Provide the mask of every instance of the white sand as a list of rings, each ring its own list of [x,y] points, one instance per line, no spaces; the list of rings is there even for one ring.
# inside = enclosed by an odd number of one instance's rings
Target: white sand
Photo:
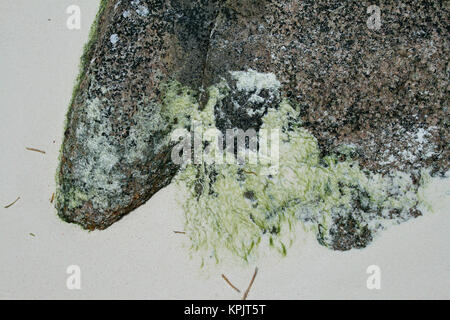
[[[247,267],[228,266],[200,269],[198,260],[190,258],[186,236],[174,234],[173,230],[183,230],[183,214],[176,202],[177,195],[172,185],[158,193],[148,203],[105,231],[88,233],[76,226],[60,222],[49,200],[55,187],[54,178],[64,119],[84,42],[97,9],[97,1],[87,0],[1,0],[0,6],[0,114],[2,122],[0,138],[1,156],[0,173],[0,298],[60,298],[67,299],[114,298],[237,299],[241,298],[219,276],[224,272],[240,289],[245,290],[256,263],[260,270],[250,294],[249,299],[364,298],[450,298],[450,179],[436,179],[428,193],[430,201],[434,204],[435,212],[383,232],[368,248],[344,253],[334,252],[320,246],[311,234],[299,234],[299,239],[288,252],[288,257],[280,258],[273,252]],[[72,32],[66,28],[66,8],[72,4],[79,4],[82,11],[82,30]],[[79,265],[82,273],[82,290],[71,291],[66,288],[66,270],[69,265]],[[366,267],[376,264],[382,269],[381,290],[367,290],[366,285]],[[46,150],[46,155],[25,150],[25,146]],[[18,197],[22,198],[8,210],[2,207]]]

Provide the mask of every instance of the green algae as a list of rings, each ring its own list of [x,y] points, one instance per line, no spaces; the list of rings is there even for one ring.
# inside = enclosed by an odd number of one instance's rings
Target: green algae
[[[279,105],[271,107],[263,118],[262,130],[280,130],[276,142],[269,136],[269,145],[279,144],[279,164],[275,167],[269,162],[261,161],[257,164],[245,163],[241,165],[221,163],[188,164],[180,171],[175,180],[186,190],[188,195],[184,204],[186,231],[190,238],[193,249],[209,260],[218,262],[231,255],[245,261],[257,255],[262,241],[267,243],[282,255],[286,255],[299,227],[314,232],[322,245],[332,248],[336,230],[336,220],[353,218],[359,231],[366,229],[375,234],[390,224],[408,220],[410,210],[423,204],[423,199],[407,173],[394,171],[384,176],[364,170],[350,157],[355,150],[351,145],[342,147],[338,152],[347,156],[343,162],[338,155],[321,156],[316,138],[302,126],[299,120],[299,108],[284,100]],[[184,117],[179,123],[185,128],[189,128],[189,122],[196,118],[204,122],[204,130],[214,127],[214,109],[230,91],[229,86],[223,84],[209,88],[210,98],[205,109],[199,111],[199,105],[191,91],[187,89],[181,90],[178,83],[168,89],[166,102],[172,106],[173,116]],[[393,209],[398,213],[395,219],[389,216]]]

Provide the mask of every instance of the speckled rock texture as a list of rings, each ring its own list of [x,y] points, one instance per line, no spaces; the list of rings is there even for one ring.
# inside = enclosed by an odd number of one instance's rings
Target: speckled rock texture
[[[165,1],[111,1],[103,0],[91,41],[82,60],[82,70],[67,117],[67,124],[61,155],[61,163],[57,174],[58,186],[56,206],[60,217],[66,221],[76,223],[87,229],[104,229],[146,201],[156,192],[170,183],[178,168],[170,160],[171,148],[166,139],[172,128],[161,113],[161,84],[172,78],[187,86],[200,87],[205,57],[203,53],[207,48],[212,23],[218,11],[215,1],[185,1],[181,0]]]
[[[305,0],[269,1],[229,0],[223,7],[217,19],[211,38],[204,83],[208,85],[216,82],[222,77],[228,77],[229,70],[245,70],[249,68],[262,72],[273,72],[282,83],[285,95],[292,101],[302,106],[302,120],[317,138],[324,154],[334,152],[343,144],[355,144],[358,159],[365,168],[381,172],[387,172],[394,168],[406,171],[432,166],[435,172],[444,172],[449,169],[448,87],[449,65],[449,4],[443,1],[324,1]],[[367,22],[370,16],[366,10],[371,5],[379,5],[381,12],[381,28],[377,30],[368,29]]]
[[[342,147],[351,146],[354,158],[367,170],[384,174],[395,168],[410,173],[419,180],[421,168],[432,168],[434,174],[442,174],[449,169],[448,87],[449,67],[449,4],[443,1],[396,1],[230,0],[226,1],[140,0],[126,1],[104,0],[93,42],[87,50],[79,84],[70,107],[58,178],[60,187],[57,200],[58,213],[64,220],[77,223],[88,229],[103,229],[146,201],[156,192],[168,184],[178,169],[170,160],[170,146],[166,138],[171,129],[161,110],[162,84],[169,80],[175,80],[198,91],[198,98],[204,106],[208,98],[205,88],[226,79],[231,86],[235,85],[230,71],[255,70],[259,72],[274,73],[281,84],[282,97],[272,97],[264,102],[278,104],[280,98],[288,98],[292,104],[300,106],[303,125],[317,138],[323,154],[339,153]],[[219,129],[233,127],[258,129],[261,116],[248,118],[233,113],[232,100],[248,99],[243,96],[230,96],[216,112]],[[342,250],[364,246],[372,239],[369,232],[355,229],[353,221],[337,221],[335,249]],[[369,5],[378,5],[381,10],[381,29],[372,31],[367,25]]]

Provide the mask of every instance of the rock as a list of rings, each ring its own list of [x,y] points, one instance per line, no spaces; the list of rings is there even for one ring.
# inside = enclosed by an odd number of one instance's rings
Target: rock
[[[222,131],[234,127],[258,130],[267,108],[278,105],[284,97],[301,108],[300,119],[302,123],[318,140],[322,156],[334,153],[345,157],[349,154],[367,170],[384,174],[394,169],[406,172],[419,181],[421,169],[431,167],[434,173],[445,173],[449,167],[448,93],[448,73],[449,39],[447,29],[449,8],[440,1],[406,1],[381,5],[381,29],[373,30],[367,26],[369,1],[325,1],[215,0],[163,0],[103,1],[98,20],[98,27],[83,59],[80,78],[70,107],[58,174],[59,188],[57,199],[58,214],[66,221],[77,223],[88,229],[104,229],[124,215],[144,203],[156,192],[170,183],[179,168],[170,161],[171,146],[168,137],[174,125],[164,114],[164,84],[172,80],[192,89],[203,108],[208,100],[207,88],[224,80],[235,90],[238,85],[232,73],[243,71],[273,73],[280,82],[280,96],[272,94],[269,89],[257,93],[252,91],[234,90],[215,110],[217,125]],[[331,233],[335,238],[333,248],[339,250],[365,246],[373,238],[367,229],[358,230],[354,219],[350,217],[337,222]],[[233,102],[248,102],[247,109],[236,113]]]
[[[81,72],[67,116],[67,124],[61,154],[61,163],[57,174],[58,186],[56,206],[60,217],[66,221],[76,223],[87,229],[105,229],[125,214],[145,203],[152,195],[170,183],[178,167],[172,163],[170,157],[171,148],[166,139],[172,128],[161,112],[162,84],[172,78],[187,86],[198,87],[202,78],[204,55],[208,42],[211,27],[217,13],[216,1],[184,1],[180,0],[166,1],[111,1],[103,0],[97,20],[94,25],[90,42],[82,59]]]
[[[302,107],[302,123],[318,138],[323,154],[335,152],[343,145],[353,145],[357,150],[357,159],[368,169],[383,173],[396,169],[410,171],[432,166],[434,172],[443,173],[449,169],[448,90],[448,60],[450,44],[447,29],[449,18],[449,7],[440,1],[404,1],[381,5],[381,27],[379,31],[368,29],[367,22],[370,16],[367,12],[369,6],[378,3],[363,1],[323,1],[305,0],[269,1],[229,0],[222,8],[215,25],[210,43],[204,79],[204,85],[215,84],[221,77],[229,78],[229,72],[252,69],[261,72],[273,72],[282,83],[284,95]]]

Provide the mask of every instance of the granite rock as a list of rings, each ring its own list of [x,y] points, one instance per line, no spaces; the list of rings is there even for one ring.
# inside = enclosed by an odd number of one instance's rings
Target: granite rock
[[[324,154],[337,152],[341,145],[353,145],[356,150],[356,158],[368,169],[384,173],[394,169],[417,172],[423,167],[432,167],[434,173],[444,173],[449,167],[448,91],[449,21],[449,8],[445,1],[333,1],[295,0],[271,1],[230,0],[223,5],[214,27],[211,37],[203,84],[210,85],[224,77],[229,79],[229,71],[253,69],[262,72],[273,72],[282,83],[285,96],[302,107],[302,122],[317,138]],[[378,30],[371,30],[367,24],[370,15],[366,10],[372,5],[379,5],[382,27]]]
[[[81,72],[68,113],[60,164],[57,175],[58,187],[56,206],[60,217],[66,221],[76,223],[87,229],[104,229],[132,210],[143,204],[156,192],[170,183],[177,170],[177,166],[171,162],[170,155],[171,150],[167,137],[171,130],[171,124],[162,114],[162,84],[174,79],[187,86],[199,87],[202,77],[204,58],[203,52],[207,49],[210,31],[218,9],[215,1],[185,1],[181,0],[165,1],[152,0],[114,1],[103,0],[82,60]]]
[[[164,83],[174,80],[194,90],[203,107],[208,100],[206,88],[225,80],[233,89],[236,85],[232,72],[252,70],[275,74],[281,85],[280,96],[272,96],[270,92],[261,92],[264,102],[252,101],[248,106],[249,110],[263,110],[261,114],[233,112],[233,101],[249,101],[249,94],[234,90],[215,111],[218,127],[222,130],[235,127],[259,129],[264,111],[284,98],[301,108],[300,121],[317,138],[323,155],[336,154],[348,155],[344,150],[352,149],[351,156],[367,170],[385,175],[394,169],[410,173],[418,182],[421,169],[431,168],[433,174],[444,174],[449,168],[448,92],[449,8],[445,1],[314,1],[230,0],[226,1],[186,0],[163,0],[104,1],[98,19],[98,27],[83,59],[80,80],[70,107],[58,174],[59,186],[57,201],[58,213],[64,220],[77,223],[88,229],[104,229],[124,215],[147,201],[153,194],[170,183],[179,168],[170,161],[170,145],[167,139],[173,124],[165,118],[162,108]],[[334,249],[341,250],[363,247],[373,238],[367,230],[359,230],[353,220],[336,220]],[[371,5],[378,5],[381,11],[381,28],[373,30],[366,24],[370,16],[366,9]]]

